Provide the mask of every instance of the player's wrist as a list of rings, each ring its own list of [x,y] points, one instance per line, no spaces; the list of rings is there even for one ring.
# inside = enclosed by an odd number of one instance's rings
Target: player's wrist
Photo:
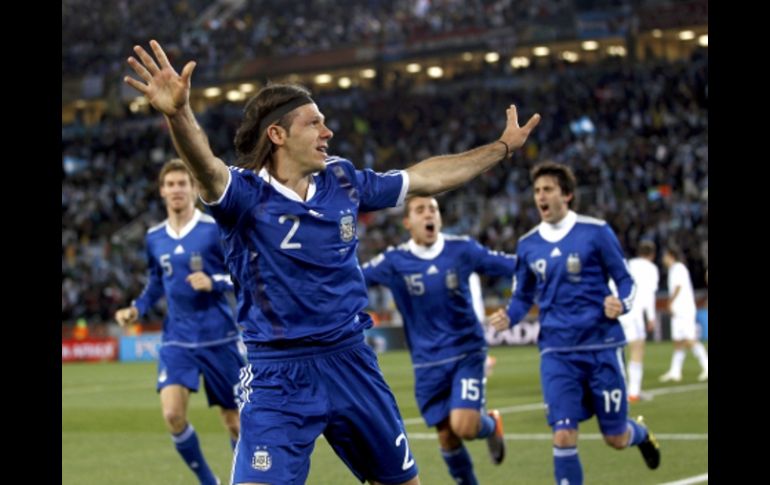
[[[503,157],[503,160],[507,159],[510,157],[511,153],[510,147],[506,142],[501,139],[496,140],[496,142],[498,142],[502,144],[505,148],[505,153]]]

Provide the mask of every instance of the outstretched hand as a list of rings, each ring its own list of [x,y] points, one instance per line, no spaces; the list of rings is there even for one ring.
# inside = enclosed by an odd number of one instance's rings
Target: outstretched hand
[[[137,74],[144,82],[139,81],[129,76],[124,77],[124,81],[145,96],[153,107],[167,116],[173,116],[189,102],[189,98],[192,72],[197,64],[193,61],[188,62],[184,67],[180,76],[172,67],[165,53],[157,41],[151,39],[150,46],[155,56],[155,60],[142,46],[134,46],[134,51],[140,60],[132,56],[128,58],[128,63]]]
[[[507,122],[506,127],[500,138],[507,146],[511,152],[523,146],[531,132],[540,122],[541,116],[537,113],[532,116],[523,127],[519,127],[517,108],[513,104],[506,110]]]

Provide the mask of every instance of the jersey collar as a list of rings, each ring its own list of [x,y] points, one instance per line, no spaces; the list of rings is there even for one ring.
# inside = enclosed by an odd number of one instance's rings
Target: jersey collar
[[[428,260],[436,258],[442,251],[444,247],[445,241],[442,233],[438,233],[436,242],[429,247],[417,244],[412,238],[408,242],[409,251],[419,258],[422,259]]]
[[[179,234],[176,234],[173,229],[172,229],[168,220],[166,220],[166,232],[171,238],[176,240],[184,238],[188,234],[190,233],[200,219],[202,214],[201,211],[196,208],[190,221],[180,230]]]
[[[309,201],[314,195],[316,191],[316,185],[314,177],[315,173],[311,175],[306,200],[302,200],[298,194],[281,183],[269,174],[265,168],[263,168],[259,171],[258,175],[265,181],[288,199],[303,203]]]
[[[574,211],[569,210],[566,216],[560,221],[554,224],[543,222],[539,225],[539,232],[542,238],[549,242],[556,242],[564,238],[567,234],[574,226],[577,220],[577,215]]]

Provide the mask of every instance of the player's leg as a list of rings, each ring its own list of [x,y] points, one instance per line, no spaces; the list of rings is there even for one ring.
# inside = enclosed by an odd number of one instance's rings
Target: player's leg
[[[662,382],[668,382],[670,381],[677,382],[681,381],[683,364],[686,357],[686,343],[687,337],[691,332],[686,318],[674,316],[672,316],[671,321],[672,340],[674,341],[674,349],[669,370],[658,379]],[[694,335],[694,319],[692,325],[692,332]]]
[[[644,345],[645,332],[643,319],[637,318],[632,318],[631,320],[623,323],[623,328],[628,346],[629,352],[628,375],[628,398],[630,402],[638,402],[641,398],[641,387],[643,376],[643,367]]]
[[[325,387],[331,408],[329,412],[330,419],[324,434],[327,440],[337,454],[359,480],[385,484],[420,483],[417,479],[418,469],[410,449],[409,442],[395,398],[386,383],[378,366],[376,354],[364,343],[360,342],[344,350],[317,357],[314,380]]]
[[[583,483],[583,472],[577,448],[579,422],[590,417],[591,411],[584,406],[584,388],[583,383],[586,378],[585,368],[590,364],[583,362],[583,353],[566,354],[553,352],[544,354],[541,360],[541,381],[544,398],[547,408],[547,420],[553,431],[553,452],[554,474],[556,484],[568,483],[572,485],[579,485]]]
[[[632,446],[639,446],[645,460],[650,468],[657,468],[660,460],[660,454],[654,437],[640,422],[628,419],[628,403],[626,397],[625,379],[623,373],[624,365],[623,352],[622,348],[593,351],[595,361],[589,377],[589,383],[593,404],[593,410],[597,417],[600,429],[607,444],[613,448],[620,450]],[[645,453],[647,443],[654,443],[654,451],[656,455],[648,457]]]
[[[453,432],[463,440],[480,439],[486,439],[491,459],[494,464],[499,464],[504,460],[505,448],[502,419],[498,411],[493,410],[488,413],[484,412],[486,401],[485,397],[486,379],[484,375],[484,364],[486,356],[484,351],[478,351],[469,355],[456,363],[456,367],[452,377],[452,385],[450,423]]]
[[[454,433],[449,423],[449,419],[445,419],[436,426],[440,447],[440,452],[450,475],[456,483],[469,484],[478,484],[478,481],[473,470],[473,465],[471,457],[463,443],[461,438]]]
[[[252,358],[250,363],[241,369],[239,392],[240,420],[240,433],[234,454],[231,480],[232,484],[291,483],[305,483],[310,467],[310,457],[316,440],[326,425],[329,409],[327,405],[328,399],[325,389],[317,384],[316,376],[313,370],[313,359],[309,357],[291,358],[263,359]]]
[[[162,412],[165,424],[171,433],[175,448],[187,465],[196,476],[201,484],[217,484],[217,480],[204,458],[197,435],[193,426],[187,420],[187,411],[190,393],[198,390],[199,371],[190,350],[179,347],[165,346],[160,349],[160,356],[157,388],[160,393]]]
[[[236,343],[232,342],[227,344],[198,349],[195,354],[202,374],[209,406],[219,406],[222,420],[230,438],[231,445],[234,450],[239,434],[239,418],[236,400],[239,384],[239,374],[244,362]]]
[[[708,380],[708,355],[706,350],[702,343],[697,339],[696,324],[696,319],[693,315],[691,319],[689,316],[685,322],[684,334],[683,337],[685,341],[685,347],[691,351],[698,361],[701,368],[701,372],[698,378],[699,381],[704,381]]]
[[[238,409],[228,409],[220,408],[220,416],[223,424],[229,435],[232,449],[235,449],[240,431],[240,423]]]
[[[635,402],[640,400],[643,375],[644,340],[640,339],[628,342],[629,355],[628,374],[628,397],[631,402]]]
[[[415,366],[415,396],[420,412],[428,426],[436,428],[440,446],[439,451],[447,467],[448,472],[456,483],[476,484],[477,480],[474,473],[472,459],[461,439],[451,427],[449,417],[451,409],[454,385],[453,378],[459,365],[457,360],[448,362],[422,364]],[[473,435],[477,432],[478,420],[472,428]]]

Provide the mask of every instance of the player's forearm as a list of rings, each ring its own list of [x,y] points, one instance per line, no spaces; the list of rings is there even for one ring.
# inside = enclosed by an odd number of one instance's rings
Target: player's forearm
[[[175,148],[180,157],[186,162],[201,187],[201,194],[205,200],[212,201],[218,199],[224,191],[227,181],[227,168],[223,161],[213,155],[207,137],[198,124],[188,103],[185,107],[172,116],[166,116]]]
[[[407,169],[410,179],[409,195],[434,195],[454,188],[466,183],[501,161],[508,153],[508,148],[502,143],[497,141],[462,153],[431,157]]]
[[[521,299],[514,296],[511,300],[506,310],[508,316],[510,320],[510,328],[517,324],[528,314],[529,310],[532,306],[532,302]]]

